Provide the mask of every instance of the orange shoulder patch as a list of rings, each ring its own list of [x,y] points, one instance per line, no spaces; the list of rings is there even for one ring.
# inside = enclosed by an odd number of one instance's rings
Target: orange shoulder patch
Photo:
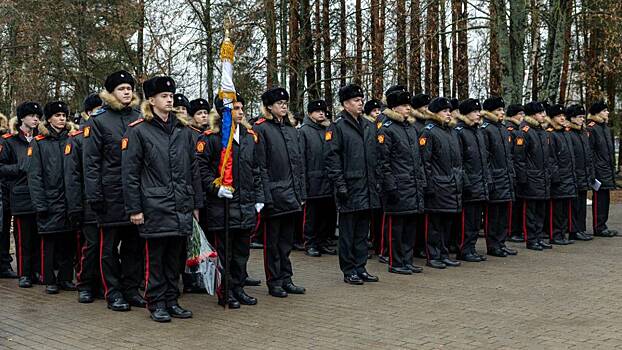
[[[589,123],[588,124],[589,127],[593,127],[596,123],[595,121],[592,121]]]
[[[64,149],[64,154],[67,155],[71,154],[72,146],[70,143],[67,143]]]
[[[524,143],[524,139],[522,137],[518,137],[517,139],[516,137],[516,145],[518,146],[522,146]]]
[[[385,136],[381,134],[377,136],[378,143],[383,144],[385,140]]]
[[[83,133],[83,131],[81,130],[75,130],[69,133],[71,134],[68,134],[72,137],[74,137]]]
[[[87,138],[90,136],[90,131],[91,127],[89,126],[85,126],[83,130],[84,137]]]
[[[8,139],[12,137],[13,135],[10,133],[6,133],[2,135],[3,140],[4,139]]]
[[[427,143],[427,138],[425,137],[420,137],[419,140],[419,145],[421,146],[425,146]]]
[[[265,122],[266,120],[266,119],[262,117],[263,118],[261,118],[255,122],[255,125],[259,125]]]
[[[121,150],[126,150],[127,148],[129,143],[129,139],[127,137],[123,137],[125,138],[122,138],[121,143]]]
[[[257,133],[256,133],[251,129],[247,129],[248,133],[252,135],[253,137],[254,143],[257,144],[259,143],[259,141]]]
[[[377,122],[376,126],[378,130],[379,129],[382,127],[382,122]]]
[[[514,129],[514,127],[510,126],[508,127],[507,128],[508,131],[513,131]]]
[[[27,155],[28,157],[32,157],[33,151],[32,146],[29,146],[27,149]]]
[[[205,141],[201,140],[199,140],[196,145],[196,152],[199,153],[203,153],[206,145]]]
[[[331,131],[326,131],[325,136],[325,140],[327,141],[331,141],[332,139],[333,132]]]
[[[511,143],[512,141],[512,137],[510,136],[508,136],[508,142]]]
[[[202,133],[207,136],[208,136],[214,133],[213,130],[207,130]]]
[[[201,133],[201,132],[202,131],[197,128],[191,125],[188,125],[188,126],[190,129],[195,131]]]
[[[45,139],[45,136],[43,135],[37,135],[36,137],[35,135],[35,140],[38,141]]]
[[[522,128],[522,131],[527,132],[529,131],[530,127],[526,125]]]
[[[144,118],[140,118],[135,121],[127,125],[130,127],[133,127],[143,122],[144,120]]]

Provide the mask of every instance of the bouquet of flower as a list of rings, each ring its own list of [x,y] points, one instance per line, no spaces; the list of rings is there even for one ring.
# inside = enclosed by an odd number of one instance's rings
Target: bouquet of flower
[[[187,251],[187,256],[185,272],[194,275],[195,279],[201,287],[205,288],[209,295],[214,295],[217,284],[220,279],[219,272],[217,268],[218,260],[218,254],[205,237],[203,231],[197,221],[193,219],[193,234],[188,238]]]

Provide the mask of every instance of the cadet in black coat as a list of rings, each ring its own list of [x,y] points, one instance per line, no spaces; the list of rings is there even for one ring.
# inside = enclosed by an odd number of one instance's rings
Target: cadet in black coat
[[[17,274],[13,270],[11,264],[13,260],[10,253],[10,237],[12,218],[9,201],[9,179],[0,181],[0,278],[18,278]],[[5,135],[10,136],[9,121],[6,116],[0,113],[0,136]],[[3,144],[3,138],[0,138],[0,153],[2,152]],[[1,174],[0,179],[2,179]]]
[[[306,199],[305,188],[304,163],[293,118],[288,111],[288,105],[289,95],[285,89],[279,87],[268,90],[262,94],[263,112],[263,117],[256,122],[253,128],[258,135],[257,156],[259,163],[264,191],[265,208],[262,212],[261,218],[263,226],[265,272],[270,295],[277,297],[286,297],[288,293],[297,294],[303,294],[306,289],[295,285],[292,281],[293,270],[289,256],[292,249],[296,218],[302,211],[303,205]]]
[[[334,237],[336,228],[337,212],[331,184],[327,174],[324,155],[328,146],[325,140],[326,129],[330,125],[330,121],[325,117],[328,110],[325,101],[321,100],[310,101],[307,107],[308,116],[306,116],[299,130],[299,140],[305,163],[306,191],[307,202],[305,203],[303,220],[304,224],[305,250],[307,255],[316,257],[322,254],[336,255],[336,251],[330,248],[328,240]]]
[[[171,317],[182,318],[191,318],[193,313],[180,307],[178,303],[179,291],[177,285],[180,273],[180,256],[185,246],[185,240],[193,231],[193,214],[201,204],[200,177],[194,150],[195,146],[191,130],[184,121],[172,113],[173,97],[175,90],[175,82],[169,77],[156,77],[143,82],[143,89],[146,99],[141,108],[143,117],[130,125],[120,145],[122,151],[123,191],[125,199],[125,211],[128,215],[132,224],[137,225],[140,236],[145,239],[145,295],[152,320],[159,322],[169,322]]]
[[[524,242],[523,225],[522,217],[523,218],[522,200],[517,198],[516,193],[516,177],[515,170],[513,172],[514,199],[510,207],[510,213],[511,223],[509,224],[510,228],[510,235],[508,240],[512,242]],[[510,136],[511,144],[510,142],[511,149],[513,169],[515,165],[514,160],[514,149],[516,134],[520,132],[520,125],[522,122],[525,114],[523,106],[519,104],[513,104],[508,106],[506,111],[505,126]]]
[[[470,262],[483,262],[482,256],[476,250],[476,244],[482,221],[482,215],[486,201],[489,199],[490,177],[486,145],[483,133],[479,128],[481,121],[480,113],[481,107],[479,100],[470,98],[460,103],[456,130],[461,147],[464,173],[463,198],[463,206],[458,224],[459,230],[457,259]]]
[[[419,140],[427,182],[424,199],[426,215],[424,221],[426,244],[427,266],[442,269],[448,266],[459,266],[460,262],[450,258],[447,247],[447,243],[451,228],[455,220],[455,215],[462,211],[463,167],[460,143],[455,129],[449,126],[451,119],[450,109],[451,105],[448,99],[440,97],[433,100],[428,107],[429,111],[435,114],[428,121]]]
[[[587,233],[586,225],[587,199],[587,191],[591,189],[591,186],[594,182],[594,176],[593,158],[588,134],[585,128],[585,117],[586,113],[584,107],[580,105],[572,105],[566,108],[565,115],[569,122],[568,126],[571,145],[573,149],[575,172],[577,188],[577,195],[572,201],[569,216],[569,227],[570,239],[584,241],[592,240],[592,236]]]
[[[89,303],[94,301],[94,296],[100,293],[101,283],[101,274],[99,266],[99,249],[100,245],[97,218],[87,202],[84,187],[83,164],[83,148],[84,136],[82,130],[70,132],[64,153],[65,157],[64,162],[65,192],[67,204],[68,217],[72,228],[79,230],[81,238],[80,244],[81,248],[76,274],[77,286],[79,293],[78,302],[83,303]],[[81,112],[83,124],[88,121],[97,108],[88,109],[85,101],[85,111]]]
[[[87,202],[96,214],[100,228],[100,264],[105,297],[111,310],[118,311],[130,310],[130,306],[145,307],[146,303],[137,290],[143,279],[144,267],[144,244],[140,238],[136,226],[129,223],[129,217],[125,211],[122,181],[121,160],[121,141],[130,123],[135,122],[140,116],[140,112],[137,108],[140,102],[134,91],[135,80],[127,71],[119,71],[108,75],[105,84],[105,90],[99,94],[105,105],[98,110],[83,128],[84,146],[83,151],[85,191]]]
[[[32,146],[32,153],[28,175],[29,187],[34,209],[37,213],[37,220],[38,232],[41,236],[41,258],[42,262],[41,277],[42,283],[46,284],[46,294],[57,294],[59,289],[68,290],[76,290],[73,281],[73,259],[76,245],[75,238],[68,220],[65,192],[64,173],[64,156],[70,125],[66,119],[69,114],[69,110],[66,104],[60,101],[56,101],[45,104],[44,111],[46,123],[39,125],[40,134],[36,136]],[[57,269],[59,274],[54,275]]]
[[[370,211],[380,208],[379,191],[377,180],[377,153],[376,126],[363,117],[363,91],[358,85],[350,84],[339,89],[339,99],[344,109],[326,132],[325,139],[329,145],[326,155],[326,167],[329,178],[333,184],[339,213],[339,256],[340,268],[344,275],[344,282],[351,284],[362,284],[366,282],[377,282],[378,278],[368,273],[366,267],[368,251],[367,246],[367,236],[370,226]]]
[[[36,213],[32,204],[29,187],[27,172],[32,154],[31,142],[38,133],[37,127],[43,114],[43,109],[41,105],[35,102],[24,102],[17,107],[17,133],[3,135],[0,147],[0,175],[3,183],[7,182],[10,195],[10,209],[15,221],[14,235],[20,288],[28,288],[32,286],[33,281],[39,281],[40,261],[40,241],[37,231]]]
[[[619,231],[607,228],[607,223],[609,214],[610,198],[610,191],[616,189],[615,176],[615,153],[613,138],[608,123],[608,117],[609,113],[607,105],[601,101],[593,104],[590,108],[588,118],[589,121],[587,127],[593,157],[595,178],[600,184],[598,190],[594,189],[592,209],[593,213],[593,232],[594,236],[607,237],[612,237],[617,235]]]
[[[218,254],[223,264],[230,263],[230,294],[226,299],[221,289],[217,290],[220,305],[228,304],[230,308],[239,308],[240,304],[249,305],[255,305],[258,300],[246,294],[243,288],[247,274],[247,264],[250,252],[250,232],[256,226],[257,216],[264,204],[264,194],[261,175],[255,153],[259,138],[244,118],[243,99],[238,95],[230,107],[232,111],[232,117],[237,123],[236,135],[232,143],[232,152],[233,192],[221,190],[214,185],[214,181],[220,177],[219,165],[221,157],[222,146],[221,119],[212,119],[208,130],[201,135],[196,146],[196,151],[201,173],[200,177],[206,193],[206,201],[205,205],[210,231],[215,234]],[[225,198],[229,198],[229,238],[231,249],[231,256],[227,259],[225,241]],[[221,118],[225,106],[222,100],[217,97],[214,104]]]
[[[482,114],[484,118],[481,128],[484,138],[489,168],[489,179],[488,184],[489,196],[485,211],[485,227],[487,250],[490,255],[503,257],[509,255],[517,255],[516,250],[507,247],[505,243],[510,234],[513,207],[511,202],[515,199],[514,190],[514,180],[515,176],[512,158],[512,150],[513,140],[511,132],[502,123],[505,114],[504,110],[505,104],[501,97],[492,97],[484,101]]]
[[[550,140],[548,132],[543,129],[542,124],[544,122],[545,112],[543,105],[538,102],[531,102],[525,105],[525,115],[524,120],[516,134],[514,149],[514,163],[517,185],[516,184],[517,195],[523,202],[523,230],[528,249],[537,250],[548,249],[552,246],[543,241],[545,234],[545,224],[546,204],[550,196],[550,157],[549,144]]]
[[[387,252],[388,246],[386,239],[384,214],[382,208],[372,209],[370,220],[370,227],[369,238],[371,246],[375,253],[379,255],[379,261],[383,263],[388,263]],[[382,101],[375,99],[371,99],[364,104],[364,112],[363,117],[368,120],[379,129],[380,126],[386,118],[382,113]],[[388,88],[387,93],[396,87],[403,89],[406,89],[402,86],[399,85]]]
[[[378,132],[379,174],[379,182],[382,186],[383,200],[386,228],[386,237],[389,249],[388,255],[389,273],[409,274],[422,272],[422,268],[413,264],[413,253],[415,238],[416,214],[423,213],[424,208],[423,199],[423,190],[425,186],[425,177],[419,149],[417,133],[413,125],[414,119],[410,117],[410,93],[403,91],[387,94],[387,108],[383,112],[385,120]]]
[[[569,131],[565,127],[567,123],[564,114],[564,109],[562,105],[557,104],[549,107],[547,113],[551,119],[550,124],[550,146],[551,162],[550,166],[551,172],[551,199],[549,205],[549,236],[551,244],[566,245],[574,242],[566,238],[566,235],[569,231],[569,209],[573,200],[577,195],[577,190],[575,172],[575,159]]]

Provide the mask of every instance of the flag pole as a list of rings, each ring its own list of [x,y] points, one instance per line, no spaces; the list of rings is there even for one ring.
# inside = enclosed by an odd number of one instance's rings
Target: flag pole
[[[224,309],[227,310],[230,290],[230,267],[231,257],[230,234],[230,201],[228,198],[224,198],[225,209],[224,212],[224,225],[225,247],[225,267],[224,271],[225,277],[224,285],[225,301],[223,304]],[[230,30],[231,26],[231,19],[227,16],[224,21],[224,35],[223,42],[229,41]]]

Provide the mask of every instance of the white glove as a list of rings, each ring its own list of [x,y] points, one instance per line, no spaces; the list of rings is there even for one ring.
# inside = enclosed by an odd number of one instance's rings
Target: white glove
[[[217,195],[219,198],[223,198],[232,199],[233,197],[233,193],[229,190],[223,187],[220,187]]]
[[[260,212],[264,207],[264,203],[256,203],[255,206],[255,210],[256,208],[257,213],[261,213]]]

